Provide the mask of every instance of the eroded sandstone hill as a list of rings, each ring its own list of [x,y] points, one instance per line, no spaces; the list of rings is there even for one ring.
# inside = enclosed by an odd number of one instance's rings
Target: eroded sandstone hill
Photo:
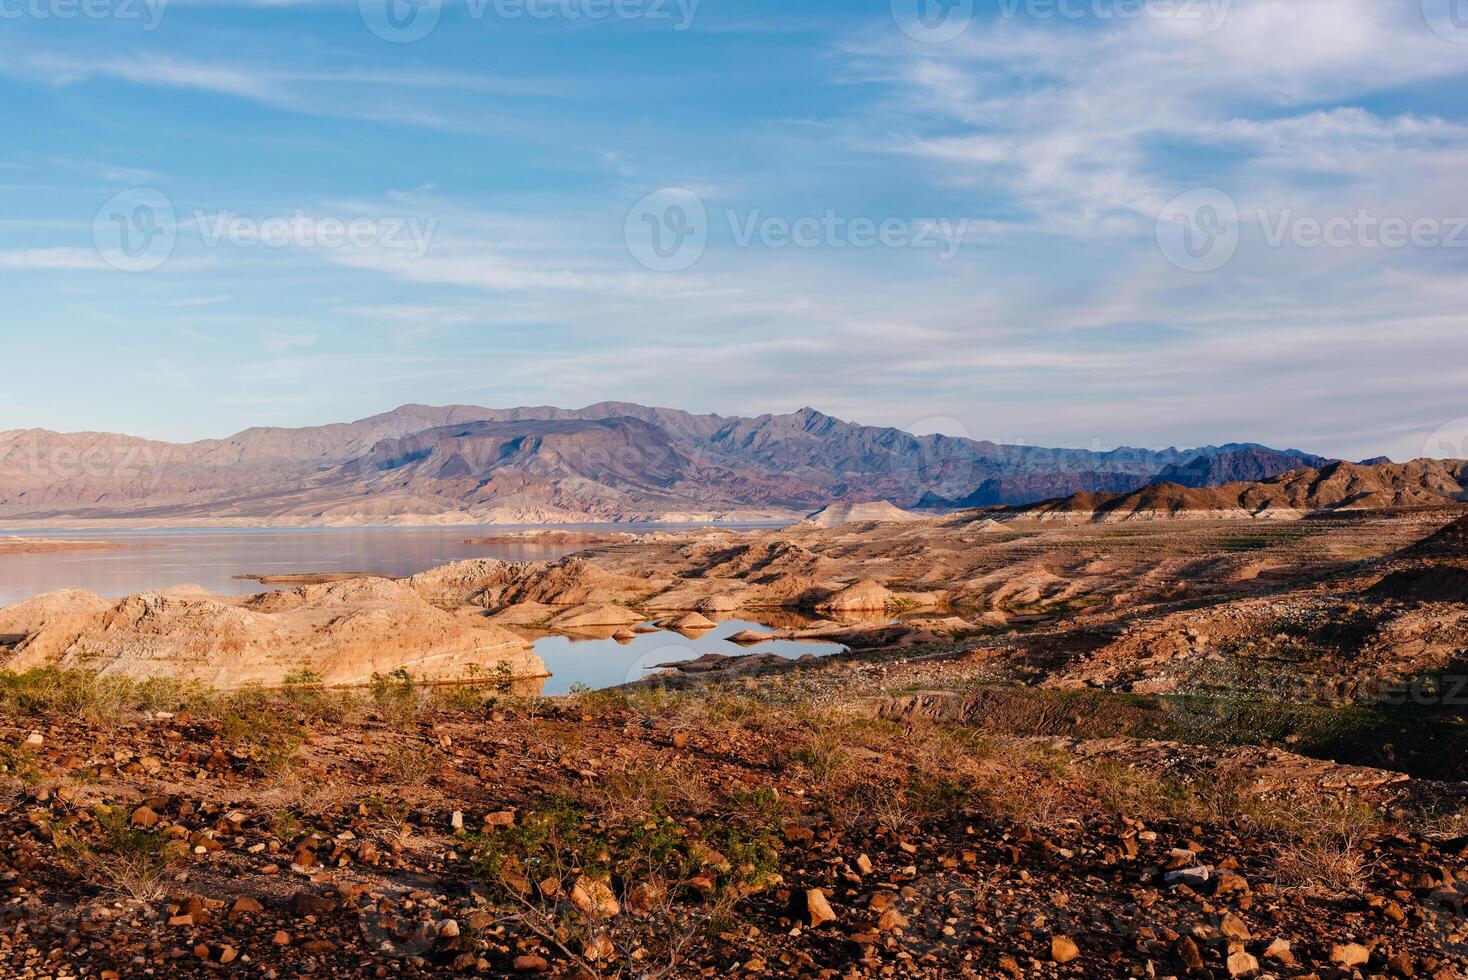
[[[137,679],[157,676],[175,680],[191,680],[226,689],[254,683],[277,686],[291,677],[308,677],[327,685],[360,685],[401,668],[424,680],[461,680],[469,676],[535,678],[547,673],[528,641],[496,624],[457,616],[426,601],[410,585],[373,577],[242,598],[210,596],[206,593],[142,593],[111,603],[87,593],[56,593],[0,612],[0,632],[17,642],[3,666],[14,672],[43,667],[78,668]]]

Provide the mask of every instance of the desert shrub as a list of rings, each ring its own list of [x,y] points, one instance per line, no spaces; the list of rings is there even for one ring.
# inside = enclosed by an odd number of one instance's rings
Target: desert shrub
[[[125,678],[103,677],[91,671],[48,667],[18,673],[9,671],[0,672],[0,712],[15,717],[24,717],[60,714],[101,725],[115,724],[147,711],[208,710],[219,696],[201,684],[158,678],[137,681]]]
[[[163,833],[132,827],[128,810],[118,807],[98,807],[92,814],[93,834],[84,836],[72,830],[53,829],[52,839],[58,855],[59,863],[67,871],[110,894],[145,902],[157,902],[167,894],[166,877],[170,868],[179,858],[168,851],[169,840]]]
[[[399,668],[386,674],[374,673],[369,688],[374,706],[389,724],[408,726],[416,723],[425,705],[424,692],[405,668]]]
[[[402,786],[423,786],[443,763],[443,755],[431,746],[416,741],[395,746],[389,750],[385,764],[385,768],[393,783]]]

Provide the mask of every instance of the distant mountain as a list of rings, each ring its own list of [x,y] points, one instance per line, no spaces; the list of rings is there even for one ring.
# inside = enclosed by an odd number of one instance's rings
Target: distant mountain
[[[1074,473],[1038,473],[1017,477],[988,479],[967,496],[949,500],[929,491],[916,505],[916,509],[968,509],[1000,505],[1018,505],[1065,495],[1085,492],[1094,493],[1108,492],[1121,493],[1146,485],[1149,481],[1147,477],[1129,473],[1103,473],[1085,471]]]
[[[1155,483],[1127,494],[1084,493],[1013,509],[1014,516],[1056,520],[1114,521],[1167,518],[1246,517],[1292,517],[1327,511],[1362,510],[1414,507],[1439,507],[1468,502],[1468,461],[1420,460],[1412,463],[1366,465],[1338,462],[1319,468],[1300,469],[1263,481],[1233,483],[1211,488],[1192,488],[1173,483]]]
[[[1330,464],[1333,460],[1292,450],[1283,452],[1251,446],[1230,450],[1209,456],[1201,456],[1184,464],[1174,464],[1161,471],[1153,482],[1163,483],[1168,482],[1195,488],[1212,487],[1230,483],[1260,481],[1301,468],[1319,468]]]
[[[808,408],[784,415],[725,417],[611,402],[580,409],[410,405],[356,422],[294,429],[253,428],[224,439],[177,445],[120,435],[29,430],[0,433],[0,520],[111,520],[274,523],[479,522],[505,523],[800,516],[826,504],[887,500],[900,507],[1025,503],[1078,490],[1119,492],[1137,488],[1169,468],[1200,478],[1278,462],[1292,454],[1243,445],[1155,451],[1125,448],[1104,452],[1008,445],[848,423]]]

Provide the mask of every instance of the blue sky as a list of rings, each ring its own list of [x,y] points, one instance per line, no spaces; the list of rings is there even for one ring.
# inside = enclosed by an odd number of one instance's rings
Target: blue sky
[[[178,440],[220,435],[254,424],[298,425],[360,417],[404,402],[580,405],[609,398],[740,415],[813,406],[858,421],[1053,446],[1181,445],[1250,440],[1352,457],[1387,453],[1403,459],[1468,439],[1468,0],[1060,0],[955,0],[948,19],[913,20],[919,0],[453,0],[397,10],[409,33],[438,18],[420,41],[395,41],[383,1],[91,0],[93,16],[72,16],[81,0],[0,0],[0,348],[10,369],[0,390],[0,427],[119,430]],[[1412,229],[1399,244],[1380,241],[1383,220]]]

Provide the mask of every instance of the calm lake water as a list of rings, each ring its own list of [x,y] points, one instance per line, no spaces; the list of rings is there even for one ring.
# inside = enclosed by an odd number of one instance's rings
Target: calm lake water
[[[694,639],[669,631],[643,634],[625,644],[613,639],[575,639],[564,636],[544,637],[535,643],[536,652],[545,662],[553,676],[545,682],[544,695],[567,694],[573,684],[582,683],[595,690],[610,688],[639,680],[652,674],[658,666],[696,659],[706,654],[741,656],[752,654],[773,654],[792,660],[808,655],[826,656],[844,652],[844,646],[828,642],[775,640],[748,647],[729,642],[727,638],[745,630],[766,631],[770,624],[751,619],[725,620],[705,635]]]
[[[55,540],[103,541],[123,545],[115,549],[0,555],[0,608],[57,589],[83,589],[111,598],[180,585],[197,585],[217,594],[254,594],[272,588],[236,575],[357,572],[404,576],[456,561],[477,558],[513,560],[554,560],[581,549],[572,546],[527,544],[465,545],[463,539],[509,534],[526,528],[460,526],[437,528],[117,530],[11,532],[0,528],[0,534]],[[644,533],[653,530],[677,530],[669,525],[602,525],[591,528],[559,526],[554,530]]]
[[[446,563],[475,558],[514,560],[554,560],[581,549],[572,546],[525,544],[466,545],[463,539],[512,533],[523,528],[461,526],[444,528],[119,530],[17,532],[26,536],[54,540],[106,541],[124,546],[116,549],[0,555],[0,608],[57,589],[85,589],[112,598],[179,585],[197,585],[217,594],[246,595],[278,588],[236,576],[305,573],[360,572],[405,577]],[[657,664],[694,659],[705,654],[774,653],[794,660],[806,654],[829,655],[844,649],[836,644],[775,641],[747,649],[725,640],[744,629],[763,629],[772,624],[745,619],[725,622],[696,640],[671,632],[647,633],[626,644],[610,639],[541,638],[535,648],[555,677],[546,682],[546,694],[564,694],[577,683],[599,690],[642,678]],[[667,525],[618,525],[615,531],[677,530]],[[595,528],[561,527],[557,530],[609,530],[603,525]]]

